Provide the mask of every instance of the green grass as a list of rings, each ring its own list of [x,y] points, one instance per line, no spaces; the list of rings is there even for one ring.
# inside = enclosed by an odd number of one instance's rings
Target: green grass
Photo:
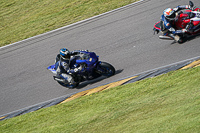
[[[1,0],[0,3],[0,46],[2,46],[16,42],[33,36],[53,30],[73,23],[82,20],[117,8],[134,2],[139,0],[81,0]]]
[[[73,132],[84,133],[89,132],[93,133],[97,132],[110,133],[117,132],[122,133],[143,132],[157,132],[198,133],[200,129],[200,67],[191,69],[181,70],[162,75],[155,78],[150,78],[130,84],[114,88],[88,96],[85,96],[63,104],[54,106],[2,121],[0,121],[0,133],[4,133],[51,132],[53,133],[58,132]],[[106,12],[119,7],[135,2],[137,0],[53,0],[0,0],[0,46],[2,46],[34,36],[51,30],[56,29],[87,18]]]
[[[43,109],[23,115],[9,119],[0,122],[0,132],[4,133],[17,132],[23,133],[32,132],[48,132],[53,133],[57,132],[83,133],[111,133],[115,132],[120,133],[132,133],[138,132],[143,133],[147,132],[166,133],[199,133],[200,129],[200,67],[190,69],[174,71],[154,78],[149,78],[141,81],[117,87],[87,96],[82,97],[69,102]]]

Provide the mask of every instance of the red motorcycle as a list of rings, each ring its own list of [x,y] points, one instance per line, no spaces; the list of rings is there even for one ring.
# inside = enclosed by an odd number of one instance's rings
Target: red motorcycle
[[[180,11],[176,14],[175,23],[175,27],[173,27],[177,30],[180,30],[185,29],[188,24],[190,24],[192,29],[191,28],[190,32],[185,32],[184,34],[180,34],[179,37],[182,37],[180,38],[185,39],[189,37],[190,36],[199,35],[200,31],[200,8],[198,8],[194,7],[193,1],[192,3],[190,0],[189,4],[191,8],[192,9],[181,11]],[[156,31],[157,33],[158,34],[161,29],[160,21],[156,23],[155,24],[153,29],[154,31],[154,35]],[[160,39],[173,40],[171,37],[167,36],[160,35],[159,37]]]

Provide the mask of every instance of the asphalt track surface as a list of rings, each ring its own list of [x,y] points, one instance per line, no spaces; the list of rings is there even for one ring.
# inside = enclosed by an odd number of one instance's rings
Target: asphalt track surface
[[[129,6],[87,21],[37,37],[16,44],[11,46],[0,49],[0,101],[0,115],[1,115],[33,105],[66,95],[71,94],[86,89],[92,88],[112,82],[139,73],[156,68],[199,56],[200,52],[200,38],[199,36],[182,44],[173,43],[173,41],[165,40],[159,40],[157,35],[153,35],[153,25],[159,20],[162,13],[165,8],[188,4],[188,0],[170,0],[166,1],[160,0],[144,0],[143,2]],[[96,54],[100,56],[100,60],[111,63],[116,69],[116,75],[106,79],[83,84],[79,88],[69,89],[61,86],[52,79],[53,73],[49,72],[46,68],[54,63],[55,58],[59,51],[59,49],[64,47],[68,48],[70,50],[87,49],[96,52]],[[200,0],[192,0],[196,6],[200,6]]]

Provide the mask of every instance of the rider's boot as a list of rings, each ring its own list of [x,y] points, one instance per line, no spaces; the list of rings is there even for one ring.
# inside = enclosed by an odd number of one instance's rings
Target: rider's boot
[[[179,43],[182,43],[183,41],[183,40],[180,36],[176,35],[175,36],[174,40]]]

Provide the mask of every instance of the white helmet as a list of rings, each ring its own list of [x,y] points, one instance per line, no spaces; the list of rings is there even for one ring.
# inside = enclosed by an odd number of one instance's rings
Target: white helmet
[[[166,18],[170,20],[174,20],[175,18],[175,13],[173,9],[172,8],[168,8],[164,10],[163,13],[165,17]]]

